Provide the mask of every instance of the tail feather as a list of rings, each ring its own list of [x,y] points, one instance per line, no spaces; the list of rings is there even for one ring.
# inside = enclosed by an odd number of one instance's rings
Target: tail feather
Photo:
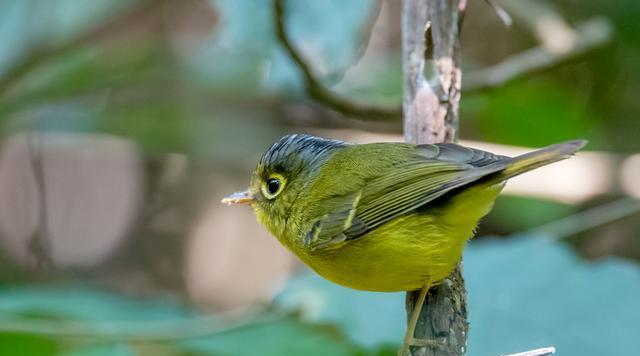
[[[574,140],[548,146],[544,148],[498,162],[506,166],[504,169],[496,173],[495,180],[502,181],[548,164],[568,158],[587,144],[587,140]]]

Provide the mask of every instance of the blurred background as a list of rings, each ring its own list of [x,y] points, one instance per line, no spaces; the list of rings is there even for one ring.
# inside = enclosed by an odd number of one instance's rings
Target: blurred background
[[[404,294],[365,293],[334,286],[313,275],[258,224],[249,208],[229,208],[218,203],[223,195],[245,188],[255,163],[270,143],[287,133],[308,133],[357,142],[402,141],[401,1],[284,1],[286,11],[277,19],[270,0],[92,0],[0,0],[0,355],[394,355],[404,332]],[[482,223],[464,258],[470,313],[469,355],[499,355],[554,345],[560,355],[633,355],[639,348],[637,321],[640,317],[640,205],[634,198],[640,197],[640,3],[634,0],[482,1],[469,1],[462,34],[463,80],[460,132],[462,143],[508,155],[563,140],[585,138],[591,143],[575,158],[516,179]],[[347,113],[312,88],[319,87],[357,109]],[[277,20],[286,26],[285,37],[276,35]],[[304,67],[292,60],[292,50],[303,58]]]

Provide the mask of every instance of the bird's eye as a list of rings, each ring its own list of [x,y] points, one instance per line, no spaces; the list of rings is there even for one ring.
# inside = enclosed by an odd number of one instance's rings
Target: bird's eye
[[[280,187],[281,184],[279,179],[272,178],[267,180],[267,191],[272,195],[274,195],[279,191]]]
[[[264,196],[268,199],[272,199],[276,197],[281,191],[283,187],[283,178],[279,175],[273,175],[267,179],[263,185],[262,190]]]

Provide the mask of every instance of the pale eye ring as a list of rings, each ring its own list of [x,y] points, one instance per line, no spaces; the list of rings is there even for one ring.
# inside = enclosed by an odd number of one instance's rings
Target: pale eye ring
[[[268,199],[274,199],[282,190],[284,186],[284,178],[277,174],[274,174],[264,181],[262,188],[263,195]]]

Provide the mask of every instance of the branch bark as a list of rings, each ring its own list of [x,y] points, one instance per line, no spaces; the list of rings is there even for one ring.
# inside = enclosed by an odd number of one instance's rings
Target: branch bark
[[[403,6],[403,56],[404,90],[403,110],[405,141],[413,143],[451,142],[457,140],[458,117],[461,83],[459,32],[466,5],[466,0],[405,0]],[[467,348],[466,340],[468,328],[466,306],[466,291],[460,263],[450,276],[428,292],[414,335],[416,339],[434,340],[438,345],[412,346],[411,351],[412,355],[464,355]],[[406,308],[408,315],[413,310],[420,291],[407,292]]]

